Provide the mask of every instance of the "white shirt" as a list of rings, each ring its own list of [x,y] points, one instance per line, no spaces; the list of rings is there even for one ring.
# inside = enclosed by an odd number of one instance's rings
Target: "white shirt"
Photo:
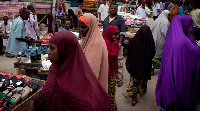
[[[159,14],[158,10],[160,9],[160,4],[158,4],[155,6],[154,4],[153,9],[153,16],[158,16]]]
[[[1,31],[4,33],[7,32],[8,33],[7,35],[8,37],[11,30],[12,23],[8,21],[6,26],[5,27],[4,22],[3,20],[0,24]],[[6,30],[6,31],[5,32],[5,30]]]
[[[141,8],[143,7],[142,6],[138,7],[136,11],[136,15],[139,15],[143,17],[141,18],[146,18],[146,14],[150,15],[148,14],[150,14],[150,9],[149,8],[145,6],[145,9]]]
[[[104,20],[108,15],[109,8],[107,4],[106,5],[102,4],[101,4],[98,10],[98,13],[101,13],[101,21],[105,21]]]

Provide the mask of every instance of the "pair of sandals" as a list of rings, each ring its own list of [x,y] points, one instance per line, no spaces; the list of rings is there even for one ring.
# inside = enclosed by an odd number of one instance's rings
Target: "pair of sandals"
[[[1,110],[5,110],[13,108],[21,99],[22,101],[24,100],[28,97],[35,93],[35,92],[43,87],[44,83],[43,81],[38,81],[37,84],[35,80],[31,80],[27,81],[28,79],[25,80],[25,78],[20,78],[18,81],[16,76],[14,76],[9,79],[8,75],[2,76],[0,73],[0,80],[3,84],[0,86],[1,90],[5,90],[0,94],[0,107],[1,107],[5,108]]]
[[[2,106],[6,108],[12,108],[21,100],[27,99],[25,98],[29,95],[30,91],[29,87],[27,85],[26,87],[22,88],[24,87],[18,87],[13,90],[8,89],[4,91],[3,92],[1,95],[3,94],[6,96],[3,96],[5,97],[1,96],[2,97],[4,98],[0,98],[3,100],[3,103],[1,103]]]

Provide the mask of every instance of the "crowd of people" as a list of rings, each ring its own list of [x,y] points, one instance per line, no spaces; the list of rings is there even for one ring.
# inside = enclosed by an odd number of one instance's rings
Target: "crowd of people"
[[[39,96],[35,98],[29,103],[28,110],[57,110],[61,111],[65,110],[106,111],[110,110],[113,111],[118,111],[116,100],[116,86],[121,87],[123,84],[123,48],[126,29],[125,25],[125,21],[122,16],[117,14],[118,6],[114,1],[108,6],[104,0],[98,11],[98,18],[92,14],[88,13],[83,14],[80,9],[77,15],[69,8],[68,15],[66,20],[58,26],[58,32],[54,33],[49,42],[48,57],[52,64],[49,71],[47,80]],[[197,43],[200,38],[200,1],[196,0],[191,3],[178,0],[157,0],[152,2],[153,18],[155,20],[151,26],[143,25],[137,32],[131,41],[127,48],[128,53],[126,59],[125,65],[127,70],[130,75],[130,80],[125,97],[127,99],[132,98],[132,107],[138,103],[137,94],[144,95],[147,91],[147,86],[148,80],[151,80],[153,59],[160,61],[160,70],[156,86],[155,93],[157,105],[161,107],[161,110],[172,111],[194,110],[200,98],[200,48]],[[19,13],[19,17],[13,21],[12,26],[7,22],[8,18],[4,16],[4,23],[0,26],[7,25],[6,27],[2,27],[6,35],[10,33],[6,50],[7,56],[12,57],[18,54],[21,49],[26,48],[26,44],[30,45],[34,44],[35,39],[40,38],[37,31],[38,28],[37,17],[34,13],[34,7],[31,5],[26,8],[21,9]],[[135,14],[147,18],[150,14],[150,8],[142,2],[135,12]],[[78,27],[81,38],[80,43],[75,35],[70,30]],[[62,8],[59,8],[56,21],[59,22],[63,15]],[[99,31],[98,23],[103,23],[103,33]]]

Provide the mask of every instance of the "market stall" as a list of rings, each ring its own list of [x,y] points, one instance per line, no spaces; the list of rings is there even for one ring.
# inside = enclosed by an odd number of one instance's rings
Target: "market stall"
[[[45,83],[45,81],[31,78],[24,75],[23,76],[19,75],[14,75],[6,73],[0,72],[0,107],[0,111],[21,111],[26,110],[29,102],[34,98],[39,95],[40,92],[42,88]]]
[[[42,79],[46,80],[47,78],[49,68],[51,65],[51,63],[49,59],[48,61],[48,56],[47,52],[48,50],[48,46],[49,40],[53,34],[48,34],[50,35],[46,35],[42,37],[41,38],[41,39],[35,41],[36,43],[36,47],[33,47],[33,48],[29,46],[29,48],[24,48],[17,56],[17,62],[14,63],[14,68],[18,68],[19,70],[18,74],[26,75],[31,76],[37,76],[34,78]]]

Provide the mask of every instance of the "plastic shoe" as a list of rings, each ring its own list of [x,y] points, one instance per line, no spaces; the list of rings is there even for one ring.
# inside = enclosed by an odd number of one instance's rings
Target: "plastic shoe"
[[[37,90],[39,90],[43,87],[44,83],[43,81],[39,81],[36,83],[38,87]]]
[[[14,104],[13,102],[14,106],[20,99],[21,95],[19,94],[15,94],[10,98],[14,100]]]
[[[22,100],[27,99],[25,98],[29,95],[30,91],[30,88],[27,86],[23,88],[23,90],[21,94],[21,98]]]
[[[3,94],[4,94],[10,97],[12,96],[13,92],[8,90],[8,89],[4,91],[3,90]]]

